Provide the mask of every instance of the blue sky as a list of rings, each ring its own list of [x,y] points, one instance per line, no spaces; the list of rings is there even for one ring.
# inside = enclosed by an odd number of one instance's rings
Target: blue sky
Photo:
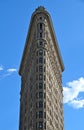
[[[39,6],[41,5],[45,7],[49,12],[52,18],[52,20],[58,42],[62,56],[65,67],[65,71],[63,73],[63,79],[64,101],[64,117],[65,123],[64,121],[65,130],[83,130],[84,128],[84,57],[83,59],[84,53],[84,0],[23,0],[0,0],[0,130],[18,130],[19,120],[19,106],[20,80],[20,76],[18,75],[18,71],[26,38],[30,20],[32,12]]]

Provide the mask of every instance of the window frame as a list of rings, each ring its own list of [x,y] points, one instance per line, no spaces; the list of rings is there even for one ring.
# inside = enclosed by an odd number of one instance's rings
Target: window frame
[[[39,85],[39,89],[42,89],[43,87],[43,83],[40,82]]]

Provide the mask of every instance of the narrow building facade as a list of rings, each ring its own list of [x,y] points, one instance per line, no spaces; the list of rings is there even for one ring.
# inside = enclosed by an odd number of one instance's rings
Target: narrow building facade
[[[62,77],[62,73],[64,69],[64,67],[59,49],[53,26],[52,23],[51,18],[49,14],[44,7],[38,7],[32,15],[28,32],[25,45],[21,63],[19,71],[19,73],[21,77],[21,83],[20,102],[20,115],[19,126],[19,130],[64,130],[63,106]]]

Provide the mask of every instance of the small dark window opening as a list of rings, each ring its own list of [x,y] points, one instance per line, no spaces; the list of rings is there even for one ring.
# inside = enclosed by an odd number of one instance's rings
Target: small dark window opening
[[[43,55],[43,50],[41,48],[39,51],[39,55]]]
[[[44,73],[46,69],[44,66]]]
[[[38,100],[39,96],[38,93],[36,93],[36,97]]]
[[[46,129],[46,121],[44,124],[44,129]]]
[[[43,102],[41,101],[39,101],[39,108],[42,108],[43,106]]]
[[[39,89],[42,89],[43,87],[43,83],[39,83]]]
[[[39,118],[43,118],[43,111],[39,111]]]
[[[44,118],[46,118],[46,112],[44,112]]]
[[[41,40],[39,44],[41,46],[43,46],[43,42]]]
[[[43,98],[43,93],[41,92],[39,92],[39,98]]]
[[[44,108],[46,108],[46,102],[44,102]]]
[[[39,59],[39,63],[43,63],[43,58],[41,56]]]
[[[43,75],[41,73],[39,76],[39,80],[42,80],[43,79]]]
[[[46,89],[46,84],[44,84],[44,89]]]
[[[43,122],[41,120],[39,123],[39,129],[42,129],[43,127]]]
[[[46,76],[44,74],[44,80],[46,80]]]
[[[45,65],[46,61],[44,58],[44,63]]]
[[[43,66],[41,66],[43,65],[39,66],[39,72],[42,72],[43,70]]]
[[[40,32],[40,38],[42,38],[42,32]]]
[[[45,55],[45,50],[44,52],[44,57]]]
[[[36,119],[38,116],[36,111],[36,113]]]
[[[46,98],[46,93],[44,93],[44,98]]]
[[[40,17],[40,20],[42,20],[42,17]]]
[[[40,23],[40,30],[42,30],[42,23]]]
[[[36,124],[36,130],[37,128],[37,122]]]

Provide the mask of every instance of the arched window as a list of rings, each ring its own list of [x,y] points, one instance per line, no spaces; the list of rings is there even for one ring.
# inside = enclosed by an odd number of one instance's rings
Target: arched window
[[[41,48],[39,51],[39,55],[43,55],[43,50]]]
[[[44,36],[45,32],[45,27],[44,23],[38,23],[37,26],[37,38],[43,38],[45,35]]]

